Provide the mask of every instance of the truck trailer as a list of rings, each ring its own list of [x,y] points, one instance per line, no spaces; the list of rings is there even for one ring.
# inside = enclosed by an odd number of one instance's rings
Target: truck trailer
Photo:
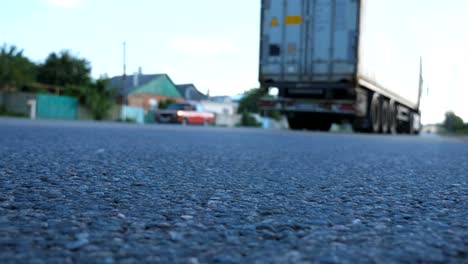
[[[405,0],[262,0],[259,72],[259,81],[262,89],[268,90],[272,96],[262,99],[258,104],[263,111],[278,111],[286,115],[291,129],[306,129],[328,131],[333,123],[349,122],[357,132],[418,134],[421,129],[420,101],[422,88],[422,73],[421,44],[418,37],[418,27],[416,11],[405,7]]]

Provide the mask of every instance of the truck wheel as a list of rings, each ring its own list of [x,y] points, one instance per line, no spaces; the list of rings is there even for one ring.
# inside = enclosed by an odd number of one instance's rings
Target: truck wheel
[[[353,131],[356,133],[367,133],[371,132],[371,129],[369,123],[369,118],[356,118],[353,122]]]
[[[414,121],[415,117],[414,119],[414,113],[412,113],[410,114],[409,129],[409,134],[412,135],[418,135],[419,133],[419,131],[415,129],[414,128],[414,124],[412,124],[416,121]]]
[[[414,134],[413,119],[413,115],[411,112],[408,125],[408,131],[409,135],[413,135]]]
[[[322,121],[322,122],[318,124],[317,128],[318,130],[323,132],[327,132],[331,129],[332,123],[333,122],[327,121]]]
[[[379,133],[381,128],[381,107],[380,98],[379,94],[375,93],[372,99],[370,109],[370,115],[372,127],[372,132],[377,133]]]
[[[329,131],[332,125],[332,123],[330,120],[319,118],[315,119],[310,119],[307,124],[306,128],[309,130],[314,131],[320,131],[325,132]]]
[[[288,122],[290,129],[295,130],[300,130],[304,128],[303,125],[302,121],[298,118],[290,117],[288,117]]]
[[[381,109],[381,127],[382,133],[386,134],[389,132],[390,114],[389,107],[389,103],[388,101],[384,99],[382,102]]]
[[[394,101],[392,100],[389,105],[388,112],[388,120],[389,132],[394,135],[398,133],[397,127],[398,129],[397,115],[396,105]]]

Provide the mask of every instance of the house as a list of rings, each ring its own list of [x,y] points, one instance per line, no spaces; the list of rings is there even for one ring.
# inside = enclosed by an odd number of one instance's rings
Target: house
[[[225,103],[233,103],[233,101],[231,97],[229,96],[213,96],[209,98],[211,99],[210,100],[214,102]]]
[[[227,96],[212,96],[211,95],[210,100],[215,102],[230,103],[239,103],[240,101],[244,96],[244,94],[235,94],[237,95]]]
[[[228,102],[223,102],[208,100],[201,100],[200,103],[205,111],[215,114],[216,125],[232,127],[236,125],[240,121],[240,117],[237,113],[237,109],[238,107],[236,103]]]
[[[208,96],[202,93],[192,84],[180,84],[182,85],[177,85],[177,88],[180,94],[182,95],[185,100],[192,101],[198,101],[207,100],[208,98]]]
[[[439,133],[443,130],[441,125],[435,124],[428,124],[423,126],[422,131],[424,133],[428,133],[435,134]]]
[[[177,102],[181,102],[185,100],[174,83],[167,74],[142,74],[141,71],[125,78],[122,76],[117,76],[110,79],[110,83],[111,87],[117,90],[119,103],[121,103],[136,107],[141,107],[147,110],[162,101],[171,99]]]

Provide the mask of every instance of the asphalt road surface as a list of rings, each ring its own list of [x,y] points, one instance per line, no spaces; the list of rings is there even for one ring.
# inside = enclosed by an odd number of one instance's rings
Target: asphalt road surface
[[[468,263],[468,142],[425,136],[389,136],[278,131],[200,127],[160,126],[146,126],[127,124],[0,119],[0,263],[302,263]]]

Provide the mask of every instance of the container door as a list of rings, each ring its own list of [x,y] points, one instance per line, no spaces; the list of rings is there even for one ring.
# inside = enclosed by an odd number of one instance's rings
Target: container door
[[[354,78],[356,67],[356,58],[359,0],[263,0],[262,12],[263,16],[262,21],[261,73],[263,78],[269,78],[281,82],[313,82],[349,80]]]
[[[308,8],[311,1],[305,0],[263,0],[262,37],[261,72],[267,76],[279,81],[298,81],[307,72],[305,57],[303,52],[306,51],[306,37],[307,23],[304,23],[306,18]]]
[[[359,0],[315,0],[309,14],[312,19],[310,22],[311,26],[309,42],[311,42],[310,53],[313,61],[308,71],[314,81],[339,81],[345,79],[353,78],[356,68],[356,60],[359,4]]]

